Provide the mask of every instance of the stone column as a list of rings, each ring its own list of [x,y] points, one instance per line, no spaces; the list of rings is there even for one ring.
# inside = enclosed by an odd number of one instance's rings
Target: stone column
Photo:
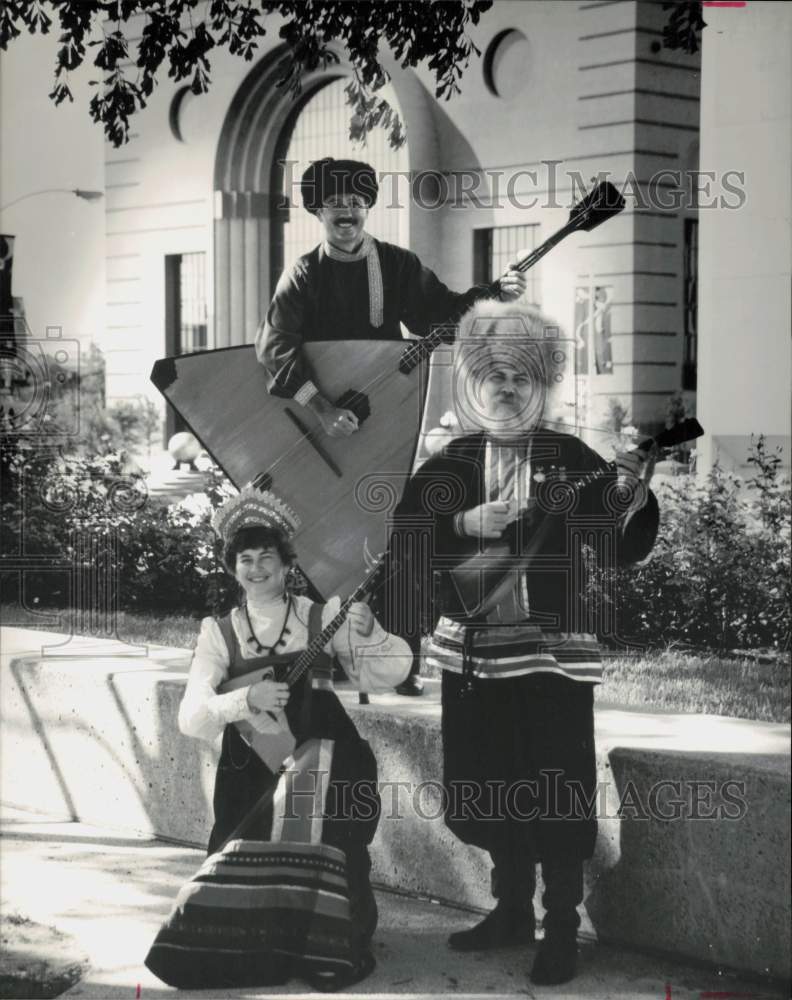
[[[237,346],[253,342],[257,328],[263,316],[270,298],[269,276],[270,198],[268,193],[245,191],[216,191],[214,232],[215,248],[215,329],[216,347]]]
[[[703,70],[700,149],[702,170],[715,173],[700,215],[698,416],[707,434],[699,445],[699,472],[706,473],[715,460],[743,474],[754,475],[747,461],[751,434],[765,433],[769,448],[781,445],[783,464],[790,468],[790,279],[792,272],[790,233],[792,150],[791,54],[792,5],[756,1],[745,8],[706,8],[707,27],[703,33]]]

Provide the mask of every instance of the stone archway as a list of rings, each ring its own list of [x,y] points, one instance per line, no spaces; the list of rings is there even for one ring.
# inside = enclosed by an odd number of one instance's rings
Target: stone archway
[[[296,103],[284,88],[276,86],[283,75],[287,51],[286,46],[280,46],[260,61],[243,81],[229,107],[218,142],[214,174],[214,235],[215,343],[218,348],[251,343],[270,298],[270,225],[275,213],[282,210],[280,194],[271,189],[272,166],[281,133],[290,118],[321,84],[343,72],[343,64],[333,67],[333,72],[318,70],[303,79],[303,94]]]

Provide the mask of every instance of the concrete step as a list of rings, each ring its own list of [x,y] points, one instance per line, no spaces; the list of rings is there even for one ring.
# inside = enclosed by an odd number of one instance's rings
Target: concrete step
[[[185,470],[177,471],[173,470],[168,474],[155,477],[149,476],[146,480],[149,496],[165,499],[171,502],[175,502],[191,494],[204,491],[206,479],[204,473]]]
[[[149,494],[170,503],[177,502],[190,494],[203,491],[206,480],[205,471],[211,464],[206,456],[200,457],[197,470],[192,470],[183,462],[178,468],[174,468],[173,457],[166,451],[156,451],[149,455],[135,457],[134,461],[139,472],[145,479]]]

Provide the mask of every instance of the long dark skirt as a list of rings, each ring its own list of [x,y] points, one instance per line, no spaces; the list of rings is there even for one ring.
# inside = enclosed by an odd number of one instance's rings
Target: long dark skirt
[[[347,861],[352,919],[366,944],[376,929],[377,909],[369,878],[371,863],[367,848],[375,835],[381,808],[377,787],[377,764],[368,742],[361,738],[333,691],[317,690],[312,692],[310,720],[303,715],[301,693],[294,693],[286,713],[298,744],[309,738],[334,740],[333,754],[322,826],[322,842],[345,851]],[[209,839],[208,854],[216,852],[245,821],[240,835],[247,839],[270,840],[274,813],[270,803],[265,809],[255,809],[265,792],[276,785],[278,778],[240,736],[235,726],[228,724],[224,733],[214,792],[214,825]]]
[[[462,841],[495,853],[520,849],[530,853],[536,860],[584,860],[592,855],[596,839],[596,762],[594,745],[593,686],[549,673],[497,679],[474,679],[472,693],[465,694],[462,676],[446,670],[442,678],[442,723],[447,826]]]

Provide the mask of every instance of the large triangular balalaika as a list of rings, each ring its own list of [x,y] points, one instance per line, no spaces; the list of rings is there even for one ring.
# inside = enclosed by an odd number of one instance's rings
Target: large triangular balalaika
[[[314,415],[294,401],[268,395],[264,371],[250,345],[197,353],[160,360],[154,365],[152,380],[217,463],[238,488],[251,481],[272,489],[298,511],[302,525],[295,540],[301,567],[321,594],[348,593],[359,579],[365,543],[373,553],[385,549],[387,536],[387,515],[400,497],[413,462],[423,405],[425,365],[420,372],[402,373],[398,368],[405,351],[404,341],[337,341],[306,343],[302,349],[326,397],[336,400],[352,387],[368,397],[369,415],[360,421],[360,429],[350,438],[330,438],[322,432]]]

